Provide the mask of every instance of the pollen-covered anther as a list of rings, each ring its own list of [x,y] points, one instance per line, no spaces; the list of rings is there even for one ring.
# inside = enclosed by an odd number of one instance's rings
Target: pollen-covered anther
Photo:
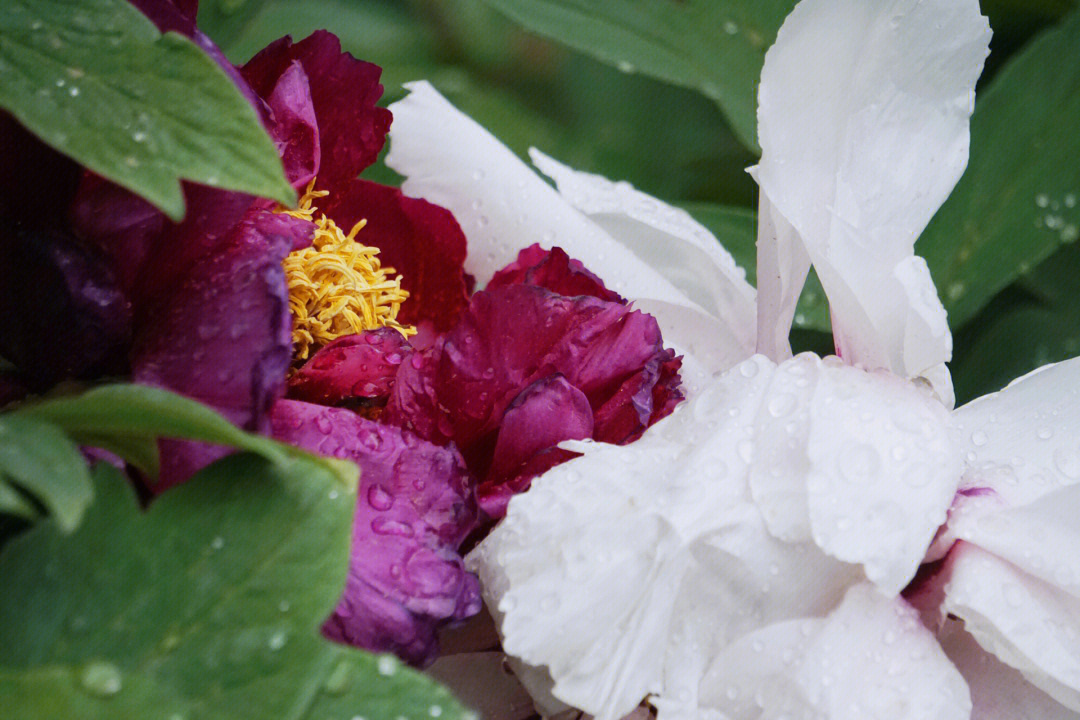
[[[402,302],[408,297],[408,292],[401,289],[401,279],[392,267],[382,267],[378,256],[379,250],[356,241],[356,236],[366,223],[365,219],[357,222],[347,234],[324,214],[315,219],[314,200],[330,194],[326,191],[315,191],[313,181],[308,185],[297,209],[279,211],[312,222],[316,225],[311,246],[291,253],[284,260],[293,326],[294,356],[299,360],[306,359],[313,351],[337,338],[385,326],[394,328],[407,337],[416,333],[415,327],[400,325],[396,319]]]

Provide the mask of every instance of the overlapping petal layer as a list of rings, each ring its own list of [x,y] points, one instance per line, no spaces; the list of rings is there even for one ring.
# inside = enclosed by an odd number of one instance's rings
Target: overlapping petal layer
[[[428,351],[402,366],[387,410],[387,419],[439,444],[456,443],[472,468],[493,494],[502,495],[495,487],[518,476],[531,459],[520,452],[525,448],[535,448],[534,454],[552,447],[555,442],[577,436],[586,425],[591,426],[590,437],[616,443],[631,441],[653,422],[669,413],[679,398],[678,359],[665,347],[655,320],[623,305],[587,296],[566,297],[532,285],[507,285],[474,294],[456,326]],[[583,411],[582,398],[592,414],[587,421],[570,423],[549,446],[538,447],[534,438],[512,438],[514,432],[530,434],[550,416],[555,390],[564,381],[581,395],[563,391],[557,404]],[[549,383],[543,397],[531,397],[540,381]],[[505,502],[505,497],[484,509],[493,512]],[[498,445],[502,448],[497,465],[491,463]]]
[[[731,643],[774,622],[824,616],[855,580],[868,578],[892,598],[913,576],[955,492],[960,474],[960,458],[947,433],[945,411],[929,392],[885,373],[871,373],[803,354],[778,366],[758,355],[719,377],[709,388],[631,445],[620,447],[590,443],[564,443],[562,447],[585,453],[535,480],[532,489],[510,501],[507,516],[469,559],[481,575],[489,605],[500,617],[505,649],[526,662],[550,669],[556,697],[607,720],[628,712],[647,694],[654,694],[661,712],[693,713],[702,675]]]
[[[613,191],[600,177],[579,175],[536,153],[537,161],[575,192],[564,195],[552,188],[485,130],[453,107],[426,82],[409,84],[410,96],[391,106],[395,119],[387,164],[407,177],[401,188],[410,196],[421,197],[452,211],[464,229],[470,251],[464,267],[483,285],[501,268],[513,262],[518,252],[535,244],[547,249],[557,246],[598,274],[607,286],[655,317],[669,345],[688,358],[688,386],[693,391],[708,374],[727,368],[748,356],[753,350],[754,320],[746,301],[754,292],[712,238],[686,214],[624,186]],[[705,266],[695,273],[693,297],[676,285],[687,280],[686,268],[674,259],[691,258]],[[717,314],[717,301],[730,298],[732,313]],[[584,212],[573,205],[581,194]],[[714,304],[709,308],[698,304],[697,297]]]
[[[887,368],[904,377],[918,376],[950,359],[951,340],[942,307],[923,261],[913,255],[914,242],[953,187],[968,162],[968,120],[974,106],[974,86],[986,57],[990,31],[976,0],[905,0],[889,3],[865,3],[858,0],[803,0],[787,18],[766,58],[759,91],[758,125],[763,154],[754,174],[771,209],[782,221],[774,223],[779,242],[776,253],[781,267],[790,261],[791,242],[784,226],[789,223],[805,247],[828,295],[838,351],[847,361],[873,368]],[[763,312],[787,306],[787,300],[762,304]],[[791,266],[801,272],[801,261]]]
[[[433,659],[438,647],[435,629],[446,619],[464,619],[480,610],[480,598],[476,578],[465,571],[456,549],[476,524],[476,510],[464,465],[454,449],[435,446],[395,427],[366,420],[349,411],[283,399],[274,405],[272,417],[274,437],[309,450],[357,462],[362,469],[353,534],[353,548],[346,588],[339,605],[323,627],[330,638],[375,651],[391,651],[419,666]]]
[[[138,330],[131,357],[135,381],[175,391],[213,406],[236,424],[248,430],[262,432],[269,430],[267,415],[272,403],[284,393],[286,372],[292,355],[291,326],[282,260],[291,249],[296,235],[308,233],[308,222],[256,209],[226,237],[219,250],[191,266],[183,278]],[[160,490],[187,479],[192,473],[228,451],[196,443],[166,441],[162,443],[161,483],[154,489]]]

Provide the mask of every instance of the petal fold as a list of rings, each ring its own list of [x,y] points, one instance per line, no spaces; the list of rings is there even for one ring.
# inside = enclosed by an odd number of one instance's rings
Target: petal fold
[[[376,652],[393,652],[409,662],[421,666],[433,660],[438,650],[436,629],[449,620],[460,620],[477,613],[481,605],[476,578],[465,571],[456,549],[475,526],[476,514],[469,477],[459,456],[453,449],[434,446],[394,427],[363,419],[350,411],[283,399],[273,406],[273,437],[312,451],[355,461],[361,468],[349,572],[344,594],[322,630],[329,638]]]
[[[914,242],[952,189],[966,166],[974,88],[988,50],[990,31],[976,0],[905,0],[886,4],[844,0],[803,0],[788,16],[766,58],[759,91],[758,125],[763,156],[754,174],[769,204],[800,236],[828,295],[838,352],[848,362],[914,377],[950,358],[951,340],[943,310],[925,266],[913,257]]]

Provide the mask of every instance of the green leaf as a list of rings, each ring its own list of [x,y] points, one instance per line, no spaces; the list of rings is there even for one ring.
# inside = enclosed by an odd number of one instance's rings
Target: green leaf
[[[748,3],[731,0],[607,0],[601,3],[591,0],[484,0],[528,28],[569,45],[629,72],[637,71],[702,92],[719,104],[738,137],[749,148],[756,151],[756,89],[767,48],[771,45],[783,20],[795,5],[795,0],[757,0]]]
[[[72,532],[79,524],[86,509],[93,500],[93,490],[85,462],[77,447],[57,427],[41,420],[16,414],[0,415],[0,485],[5,477],[42,503],[54,516],[60,531],[67,533]],[[20,511],[17,503],[10,494],[16,491],[8,486],[5,500],[0,501],[0,509],[31,517]]]
[[[1060,250],[992,301],[983,312],[976,316],[956,339],[956,357],[952,365],[958,401],[963,402],[999,389],[1012,380],[1040,366],[1080,355],[1080,305],[1077,301],[1077,287],[1080,276],[1080,245],[1073,244]]]
[[[1070,119],[1080,117],[1080,12],[1075,12],[1059,27],[1043,34],[1002,68],[980,97],[972,120],[971,158],[965,175],[920,239],[916,250],[926,258],[945,304],[952,328],[959,328],[972,318],[991,298],[1025,272],[1052,255],[1062,245],[1080,237],[1080,134]]]
[[[9,543],[0,556],[0,574],[6,586],[0,602],[0,704],[7,719],[24,720],[75,717],[82,719],[211,718],[225,720],[365,717],[371,720],[465,717],[462,710],[444,689],[388,657],[377,657],[329,643],[319,636],[318,627],[339,598],[347,567],[356,484],[347,485],[320,465],[302,458],[280,466],[249,454],[223,459],[141,511],[125,480],[111,467],[99,464],[94,473],[99,498],[74,536],[63,536],[47,521]]]
[[[7,0],[0,4],[0,105],[48,144],[97,173],[141,195],[177,221],[184,215],[181,178],[292,203],[296,195],[286,180],[278,153],[253,109],[222,69],[191,41],[174,33],[161,34],[145,16],[124,0]]]
[[[721,206],[705,203],[686,203],[682,205],[698,222],[702,223],[733,256],[737,264],[745,270],[750,283],[756,285],[756,213],[748,209]],[[831,334],[831,326],[825,294],[815,273],[811,269],[799,300],[793,320],[793,327],[797,330],[811,330]]]
[[[118,384],[98,387],[77,396],[55,398],[22,407],[13,414],[47,421],[60,427],[78,443],[106,449],[116,453],[154,478],[159,464],[154,441],[162,437],[196,440],[254,452],[274,462],[285,463],[296,457],[308,458],[344,478],[356,474],[355,465],[349,462],[316,456],[302,450],[238,428],[212,409],[188,398],[160,389],[134,384]]]

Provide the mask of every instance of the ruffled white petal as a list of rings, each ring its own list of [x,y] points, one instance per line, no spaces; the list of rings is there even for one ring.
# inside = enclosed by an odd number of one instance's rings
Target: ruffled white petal
[[[942,652],[932,634],[920,624],[917,613],[902,600],[886,598],[866,583],[852,587],[840,605],[824,619],[806,619],[774,624],[747,635],[729,647],[712,664],[701,685],[702,705],[732,720],[755,720],[785,717],[818,720],[967,720],[972,705],[963,679]]]
[[[811,355],[800,355],[778,366],[764,395],[755,422],[755,451],[750,476],[750,489],[771,533],[790,542],[812,540],[827,553],[845,562],[862,564],[869,579],[888,595],[896,595],[912,579],[938,527],[944,522],[961,475],[961,458],[948,432],[948,416],[942,405],[925,390],[885,372],[870,373]]]
[[[1004,663],[1019,670],[1028,681],[1070,709],[1080,712],[1080,599],[1054,584],[1042,580],[972,544],[962,542],[950,554],[951,576],[946,588],[944,609],[962,619],[966,628],[982,646]],[[1075,552],[1074,545],[1065,552]]]
[[[867,373],[845,365],[823,363],[810,414],[810,430],[807,445],[810,467],[808,479],[810,520],[816,544],[838,559],[863,564],[868,578],[888,595],[895,595],[913,578],[939,526],[944,523],[961,476],[961,457],[948,432],[948,414],[935,398],[906,380],[884,372]]]
[[[973,484],[988,487],[1008,506],[1025,505],[1048,493],[1080,481],[1080,358],[1041,368],[1015,381],[1002,391],[985,396],[962,407],[953,414],[956,430],[967,457]]]
[[[514,260],[520,250],[535,243],[547,248],[559,246],[603,279],[607,285],[632,301],[654,301],[655,316],[664,334],[677,334],[687,310],[704,319],[698,332],[715,336],[714,342],[733,348],[721,355],[742,359],[753,351],[754,321],[746,286],[724,261],[730,260],[719,246],[709,249],[690,219],[659,212],[652,225],[639,219],[645,195],[633,194],[619,217],[632,217],[625,243],[575,208],[487,131],[452,106],[426,82],[408,83],[409,96],[391,106],[394,116],[387,165],[406,177],[401,189],[408,195],[422,198],[451,210],[469,241],[465,267],[482,285],[499,269]],[[717,292],[713,301],[726,303],[737,310],[722,316],[701,307],[660,270],[682,278],[696,277],[703,298]],[[706,259],[700,273],[682,271],[679,258]],[[670,248],[679,248],[659,270],[649,263]],[[664,313],[667,308],[679,310],[672,318]],[[639,249],[649,252],[643,259],[635,251]]]
[[[947,655],[961,673],[967,683],[971,694],[973,705],[971,720],[1080,720],[1080,713],[1069,710],[1026,681],[1020,673],[1001,662],[985,651],[963,627],[961,623],[953,621],[948,624],[941,637],[942,646]]]
[[[737,333],[737,341],[746,351],[744,358],[752,354],[755,334],[755,289],[745,280],[745,273],[712,234],[683,210],[672,207],[634,188],[627,182],[613,182],[599,175],[576,171],[534,149],[529,153],[537,168],[554,181],[562,197],[668,279],[694,302],[715,317],[724,319]]]
[[[975,0],[898,0],[872,3],[861,0],[803,0],[787,18],[766,58],[759,93],[758,125],[763,155],[755,175],[769,202],[803,240],[828,296],[838,350],[846,361],[914,377],[950,358],[951,342],[943,311],[924,265],[913,259],[913,243],[950,192],[967,164],[969,139],[968,122],[973,106],[973,89],[986,56],[990,32]]]
[[[776,366],[759,355],[728,372],[633,444],[619,447],[585,442],[566,445],[585,454],[544,474],[529,491],[511,500],[506,518],[467,559],[481,576],[487,602],[498,617],[506,651],[531,664],[547,666],[554,680],[554,697],[606,720],[628,713],[650,692],[668,716],[693,709],[696,681],[715,653],[735,638],[766,623],[828,609],[858,575],[857,569],[827,557],[811,543],[786,543],[771,536],[750,496],[747,479],[753,456],[754,421]]]

